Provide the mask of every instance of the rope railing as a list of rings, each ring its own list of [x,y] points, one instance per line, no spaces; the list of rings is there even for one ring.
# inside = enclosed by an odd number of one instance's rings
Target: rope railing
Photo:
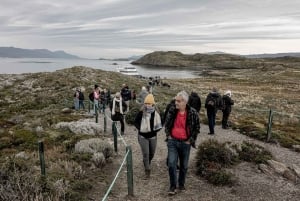
[[[132,151],[131,146],[128,146],[125,140],[121,134],[120,129],[116,126],[117,121],[113,121],[107,114],[105,111],[105,105],[104,107],[103,113],[104,119],[104,127],[106,127],[107,122],[107,119],[112,122],[112,128],[114,139],[114,148],[115,152],[118,152],[118,135],[126,148],[126,153],[120,166],[114,178],[102,200],[103,201],[105,201],[106,200],[114,185],[117,179],[118,178],[122,168],[123,168],[126,159],[127,169],[127,179],[128,191],[128,195],[133,196],[133,168]],[[98,111],[95,112],[98,113]]]
[[[125,163],[125,162],[131,151],[131,149],[128,149],[119,168],[113,180],[105,194],[103,198],[102,197],[102,201],[105,201],[108,197],[108,196],[112,189],[117,179],[118,178],[121,171]]]
[[[93,101],[87,100],[88,104],[89,104],[88,111],[89,112],[93,111],[95,115],[95,122],[98,123],[99,121],[99,113],[103,114],[104,120],[104,132],[106,132],[107,122],[108,119],[112,124],[112,128],[114,139],[114,151],[118,153],[118,135],[119,137],[126,148],[126,153],[120,166],[113,180],[101,201],[105,201],[108,197],[108,196],[112,189],[116,181],[119,176],[122,169],[126,160],[127,168],[127,177],[128,191],[128,195],[133,196],[133,176],[132,151],[131,146],[128,146],[125,140],[121,134],[120,129],[117,125],[117,121],[113,121],[110,116],[106,113],[106,104],[102,104],[100,103],[96,105],[95,106]],[[67,102],[67,100],[64,101]]]

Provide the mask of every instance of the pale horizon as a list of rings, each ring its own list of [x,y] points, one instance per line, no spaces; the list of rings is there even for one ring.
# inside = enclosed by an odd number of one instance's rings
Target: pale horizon
[[[267,54],[300,52],[300,1],[292,0],[283,1],[279,0],[272,0],[262,1],[254,0],[250,2],[242,0],[219,1],[215,0],[188,0],[184,1],[176,0],[155,0],[148,2],[133,0],[103,0],[99,1],[67,0],[63,1],[57,0],[50,1],[40,0],[23,1],[19,0],[2,0],[0,7],[1,11],[0,20],[1,24],[0,31],[0,47],[13,47],[27,49],[47,49],[51,51],[61,50],[80,57],[93,59],[102,58],[110,59],[144,55],[156,51],[177,51],[187,54],[214,52],[218,51],[233,54],[245,55],[254,54]]]

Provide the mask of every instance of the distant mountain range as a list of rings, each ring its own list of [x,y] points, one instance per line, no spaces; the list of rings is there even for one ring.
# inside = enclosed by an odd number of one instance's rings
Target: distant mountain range
[[[99,58],[99,60],[105,60],[120,61],[129,61],[136,60],[142,57],[143,56],[139,56],[133,55],[135,56],[131,56],[127,58],[119,58],[111,59],[103,58]]]
[[[80,58],[80,57],[73,55],[67,53],[63,51],[55,51],[53,52],[46,49],[26,49],[11,47],[0,47],[0,57],[9,58],[60,58],[75,59]]]
[[[247,58],[270,58],[287,57],[300,57],[300,52],[292,52],[288,53],[276,53],[270,54],[272,53],[258,54],[242,55],[236,54],[239,56],[243,56]],[[231,54],[229,53],[218,51],[214,52],[209,52],[204,54],[208,54],[211,55],[220,54]]]
[[[300,57],[300,52],[298,53],[283,53],[267,54],[261,54],[245,55],[241,55],[246,57],[249,58],[271,58],[286,57]]]

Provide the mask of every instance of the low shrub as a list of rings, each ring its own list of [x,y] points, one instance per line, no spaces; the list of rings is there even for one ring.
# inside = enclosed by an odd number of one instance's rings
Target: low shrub
[[[253,162],[257,164],[264,163],[268,162],[266,161],[272,159],[272,154],[261,146],[253,143],[246,142],[244,141],[241,145],[240,150],[237,150],[239,155],[239,158],[242,160],[249,162]]]
[[[203,177],[215,185],[231,185],[234,183],[232,178],[232,174],[226,172],[221,168],[229,167],[237,162],[238,158],[236,154],[228,148],[227,143],[220,143],[215,140],[209,140],[202,143],[198,148],[196,158],[196,162],[197,174]]]

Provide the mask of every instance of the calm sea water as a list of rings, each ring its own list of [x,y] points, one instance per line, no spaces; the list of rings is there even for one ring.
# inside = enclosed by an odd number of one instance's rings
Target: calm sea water
[[[117,66],[131,66],[130,61],[122,61],[100,60],[78,59],[58,59],[48,58],[50,59],[42,58],[36,58],[38,59],[30,58],[0,58],[0,74],[19,74],[24,73],[47,72],[52,72],[58,70],[75,66],[83,66],[109,71],[116,71]],[[147,77],[151,76],[155,76],[159,75],[163,78],[193,78],[198,77],[197,69],[190,68],[188,69],[175,68],[165,67],[152,67],[138,66],[134,65],[140,74]],[[118,65],[114,65],[115,62]]]

